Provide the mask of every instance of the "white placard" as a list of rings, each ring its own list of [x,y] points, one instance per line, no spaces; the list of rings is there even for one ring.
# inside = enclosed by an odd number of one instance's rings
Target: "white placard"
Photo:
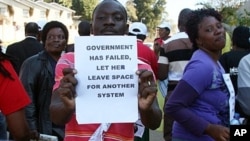
[[[96,123],[116,123],[135,122],[138,118],[138,77],[135,73],[138,67],[137,60],[137,45],[135,36],[81,36],[75,38],[75,67],[77,71],[76,77],[78,81],[76,89],[77,93],[76,102],[76,117],[79,124]]]

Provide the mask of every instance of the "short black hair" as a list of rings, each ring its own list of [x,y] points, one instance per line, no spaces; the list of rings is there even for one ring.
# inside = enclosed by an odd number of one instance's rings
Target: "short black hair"
[[[236,46],[237,48],[250,49],[250,29],[248,27],[244,26],[240,26],[242,25],[238,26],[234,29],[232,36],[232,44]]]
[[[170,28],[166,27],[164,29],[169,32],[170,32]]]
[[[191,14],[192,10],[188,8],[185,8],[181,10],[178,17],[178,27],[181,32],[182,32],[186,30],[185,27],[186,24],[188,20],[189,14]]]
[[[44,44],[47,38],[47,35],[50,29],[55,28],[61,28],[63,30],[65,37],[67,43],[68,41],[69,33],[67,27],[62,23],[58,21],[51,21],[47,23],[46,23],[43,29],[42,34],[42,41]]]
[[[78,25],[78,34],[81,36],[86,36],[90,35],[90,27],[91,29],[90,22],[88,21],[85,20],[81,21]]]
[[[39,27],[37,23],[33,22],[30,22],[26,24],[25,27],[25,35],[28,36],[26,35],[31,36],[37,36],[39,33]]]
[[[198,44],[197,46],[196,40],[198,37],[198,27],[199,25],[205,17],[207,17],[211,16],[215,18],[220,22],[222,22],[222,17],[219,12],[212,8],[205,8],[201,9],[193,10],[190,14],[187,22],[185,28],[186,26],[186,32],[188,35],[190,40],[193,44],[193,47],[195,50],[198,49]]]
[[[136,36],[136,38],[142,40],[143,42],[146,38],[146,35],[141,34],[137,34],[137,35],[129,32],[128,35],[131,36]]]
[[[112,1],[117,2],[120,6],[125,15],[125,21],[126,19],[126,22],[128,17],[127,12],[125,8],[119,1],[115,0],[104,0],[98,4],[94,9],[92,15],[92,19],[94,15],[97,8],[101,7],[99,6],[106,2]]]

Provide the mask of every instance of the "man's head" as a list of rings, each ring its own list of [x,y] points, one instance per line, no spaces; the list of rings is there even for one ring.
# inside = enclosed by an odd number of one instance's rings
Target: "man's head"
[[[37,23],[33,22],[30,22],[26,24],[25,27],[25,36],[32,36],[37,37],[39,33],[39,27]]]
[[[43,43],[45,43],[48,38],[47,36],[51,29],[56,28],[61,28],[64,34],[64,40],[65,38],[67,44],[68,40],[69,34],[67,27],[62,23],[58,21],[51,21],[47,23],[46,24],[43,29],[42,40]]]
[[[86,20],[82,21],[78,24],[78,34],[81,36],[89,36],[90,34],[90,29],[91,27],[89,21],[84,21]]]
[[[239,48],[247,50],[250,50],[250,29],[246,26],[240,26],[242,25],[238,26],[234,29],[232,36],[232,40],[233,48],[235,49],[239,49]]]
[[[116,0],[103,0],[102,2],[97,5],[93,12],[92,18],[93,16],[92,25],[92,33],[95,35],[122,35],[127,34],[128,27],[127,20],[127,14],[126,10],[122,4]]]
[[[165,22],[161,23],[158,27],[159,31],[159,35],[161,39],[166,40],[168,37],[169,39],[169,36],[171,28],[169,24],[170,23]]]
[[[141,22],[135,22],[129,25],[129,35],[132,35],[137,36],[137,39],[140,39],[144,41],[148,33],[147,34],[147,29],[146,25]]]
[[[186,24],[189,16],[192,12],[192,10],[188,8],[184,8],[184,10],[183,8],[179,14],[178,21],[178,27],[180,32],[184,32],[186,30],[185,27]]]

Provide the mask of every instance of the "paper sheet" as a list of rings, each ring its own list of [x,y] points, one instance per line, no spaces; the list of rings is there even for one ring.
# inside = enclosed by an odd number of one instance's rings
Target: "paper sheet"
[[[94,123],[111,123],[134,122],[138,119],[138,101],[137,97],[138,91],[138,77],[135,73],[137,69],[137,51],[136,36],[81,36],[75,38],[75,67],[78,73],[77,73],[76,77],[78,81],[77,89],[76,108],[76,116],[79,124]]]

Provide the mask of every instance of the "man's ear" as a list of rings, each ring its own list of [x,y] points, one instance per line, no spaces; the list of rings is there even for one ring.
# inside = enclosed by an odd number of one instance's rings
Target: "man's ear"
[[[128,33],[129,26],[128,22],[125,26],[126,26],[125,29],[125,33],[124,31],[125,35],[128,35],[129,31]]]

